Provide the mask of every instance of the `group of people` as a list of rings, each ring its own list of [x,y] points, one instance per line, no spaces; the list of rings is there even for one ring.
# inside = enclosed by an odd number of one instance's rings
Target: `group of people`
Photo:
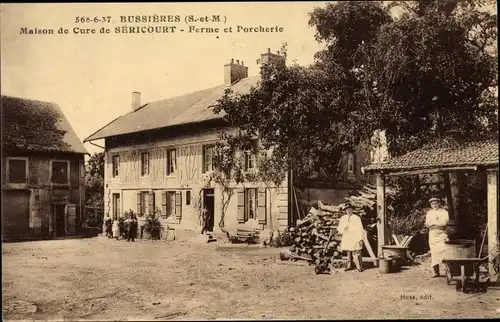
[[[104,218],[105,227],[105,231],[106,237],[110,238],[114,238],[118,240],[121,237],[130,241],[134,242],[137,237],[138,227],[138,222],[136,216],[133,214],[126,218],[123,222],[117,219],[113,219],[108,215]]]
[[[449,221],[449,216],[448,211],[442,208],[440,199],[436,198],[430,198],[429,203],[431,208],[426,215],[425,225],[429,231],[428,235],[431,254],[431,265],[432,277],[436,277],[440,276],[440,268],[448,239],[446,228]],[[353,270],[353,261],[359,273],[363,271],[362,262],[362,251],[365,231],[360,217],[354,213],[352,205],[346,204],[344,208],[345,214],[340,219],[337,231],[342,237],[340,249],[347,252],[348,261],[346,271]]]

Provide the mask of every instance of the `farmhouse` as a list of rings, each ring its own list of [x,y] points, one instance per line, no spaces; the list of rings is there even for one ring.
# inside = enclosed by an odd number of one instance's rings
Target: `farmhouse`
[[[230,88],[237,93],[246,93],[254,86],[258,86],[260,76],[248,77],[248,67],[242,62],[232,60],[224,68],[224,84],[212,88],[141,105],[141,94],[136,92],[132,96],[132,107],[129,113],[119,117],[84,140],[88,142],[104,139],[105,157],[105,212],[116,218],[131,210],[141,215],[159,212],[166,222],[179,228],[197,228],[200,224],[200,211],[204,206],[214,215],[210,224],[213,231],[220,231],[219,224],[223,218],[225,228],[247,226],[258,229],[273,229],[284,230],[294,223],[299,202],[293,197],[293,187],[288,175],[279,187],[261,182],[248,182],[234,186],[230,197],[223,193],[223,188],[212,185],[207,179],[213,168],[213,147],[221,130],[234,131],[223,119],[223,114],[215,114],[211,108],[224,94],[225,89]],[[258,161],[258,154],[255,150],[245,156],[245,167],[246,171],[253,171]],[[260,59],[261,64],[280,57],[269,50]],[[351,173],[356,172],[351,161]]]
[[[2,123],[2,150],[2,238],[43,238],[77,234],[84,220],[83,210],[84,198],[84,156],[87,152],[57,104],[1,95]]]

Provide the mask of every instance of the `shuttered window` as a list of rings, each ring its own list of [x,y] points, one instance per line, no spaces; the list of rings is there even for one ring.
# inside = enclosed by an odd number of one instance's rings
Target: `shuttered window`
[[[162,214],[167,217],[172,216],[177,219],[181,219],[182,211],[182,195],[181,191],[162,191]]]
[[[146,214],[153,214],[154,212],[154,193],[152,192],[146,191],[142,191],[137,193],[137,212],[143,215]]]
[[[266,200],[266,193],[265,189],[249,188],[244,189],[238,189],[237,194],[237,219],[239,223],[243,223],[251,219],[257,219],[260,224],[266,224],[267,213]]]
[[[255,219],[257,210],[257,198],[256,193],[257,195],[257,189],[246,189],[246,198],[245,202],[246,206],[246,219]]]

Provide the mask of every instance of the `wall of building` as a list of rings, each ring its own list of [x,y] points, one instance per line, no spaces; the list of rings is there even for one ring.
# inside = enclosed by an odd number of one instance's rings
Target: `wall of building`
[[[14,211],[12,201],[10,195],[17,194],[11,191],[23,191],[27,198],[29,213],[28,220],[29,231],[12,232],[17,235],[26,235],[38,237],[46,237],[55,235],[56,226],[55,207],[56,204],[74,204],[76,207],[76,220],[75,224],[76,228],[80,227],[83,220],[84,181],[84,155],[62,154],[28,154],[18,153],[16,154],[11,154],[7,157],[18,157],[27,158],[28,162],[27,182],[23,184],[17,184],[9,183],[7,179],[7,171],[2,171],[2,194],[2,223],[9,218],[8,212]],[[68,185],[53,185],[50,181],[50,160],[65,160],[69,161],[69,173],[70,179]],[[7,156],[2,156],[2,168],[6,170]]]
[[[340,165],[340,172],[337,180],[318,182],[309,182],[299,189],[294,189],[297,196],[297,203],[301,211],[298,217],[306,215],[310,208],[312,203],[319,201],[332,205],[338,205],[344,202],[346,197],[348,197],[351,191],[357,189],[366,183],[374,183],[373,178],[369,175],[362,173],[361,169],[371,163],[371,154],[372,150],[368,142],[363,142],[357,146],[350,161],[347,153],[342,159]],[[349,162],[353,162],[353,166],[352,171],[349,170]]]
[[[167,140],[156,140],[142,143],[126,144],[107,148],[105,154],[105,212],[113,213],[112,204],[112,193],[120,194],[120,198],[122,213],[130,209],[137,213],[138,207],[137,191],[152,192],[154,195],[154,207],[162,210],[162,192],[167,190],[174,191],[182,191],[182,212],[180,218],[170,217],[165,221],[172,225],[190,229],[200,229],[200,214],[202,199],[202,190],[207,187],[207,182],[203,172],[203,146],[217,142],[219,132],[215,130],[208,130],[200,134],[179,136],[173,137]],[[233,184],[234,190],[233,196],[228,201],[225,218],[225,226],[230,228],[253,226],[260,229],[271,228],[285,229],[288,224],[288,209],[287,184],[286,179],[280,187],[267,187],[262,183],[245,183],[246,188],[255,188],[266,189],[266,218],[265,223],[254,223],[250,221],[243,224],[237,220],[237,191],[245,187]],[[221,187],[213,186],[215,195],[214,208],[214,229],[218,231],[218,226],[223,210],[223,195]],[[167,167],[167,151],[174,148],[177,152],[177,169],[175,174],[168,175],[166,171]],[[141,176],[141,152],[148,152],[150,161],[149,166],[149,175]],[[113,171],[112,159],[115,154],[119,156],[120,161],[119,176],[113,177]],[[191,205],[186,205],[185,192],[191,190]]]

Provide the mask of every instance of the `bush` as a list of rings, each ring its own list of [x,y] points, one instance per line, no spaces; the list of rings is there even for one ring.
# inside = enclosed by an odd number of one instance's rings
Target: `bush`
[[[159,218],[160,217],[155,214],[151,214],[147,215],[146,220],[144,226],[144,231],[150,235],[152,239],[156,240],[160,239],[161,235],[161,233],[164,229],[164,228],[159,219]]]
[[[413,208],[410,212],[406,214],[398,213],[394,213],[389,216],[388,221],[389,226],[391,229],[393,234],[400,235],[413,235],[419,232],[425,228],[426,208],[425,210],[424,205],[419,202],[414,204]]]
[[[288,231],[280,231],[275,235],[274,235],[269,245],[272,247],[277,247],[275,248],[292,246],[293,244],[293,238],[290,232]]]

